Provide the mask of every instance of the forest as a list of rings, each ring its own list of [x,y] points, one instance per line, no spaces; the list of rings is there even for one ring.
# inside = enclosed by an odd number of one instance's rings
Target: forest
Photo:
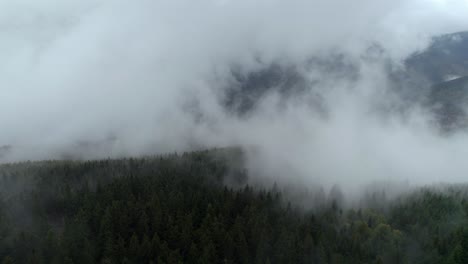
[[[279,185],[264,187],[248,184],[249,173],[241,165],[242,151],[235,149],[215,149],[179,154],[171,154],[147,157],[88,161],[49,161],[6,164],[0,166],[0,263],[244,263],[468,263],[468,186],[460,185],[422,187],[393,199],[383,201],[382,194],[372,195],[373,203],[359,207],[347,207],[330,195],[322,194],[323,203],[309,208],[298,206]]]

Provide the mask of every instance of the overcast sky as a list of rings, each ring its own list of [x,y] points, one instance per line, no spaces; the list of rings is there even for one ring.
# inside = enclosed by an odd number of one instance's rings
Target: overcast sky
[[[192,148],[236,145],[255,146],[257,151],[250,164],[252,170],[265,174],[281,174],[282,178],[295,177],[304,180],[351,184],[395,178],[420,183],[440,181],[461,182],[468,167],[462,158],[468,155],[468,142],[463,133],[445,139],[437,135],[425,124],[426,115],[415,110],[406,122],[378,120],[369,110],[388,81],[379,63],[363,61],[361,56],[373,45],[380,45],[385,52],[385,59],[398,68],[410,54],[426,49],[432,36],[459,31],[468,30],[468,2],[459,0],[354,0],[287,0],[218,0],[124,1],[0,0],[0,145],[13,145],[11,152],[3,159],[9,161],[29,159],[59,158],[62,153],[82,151],[90,158],[180,151]],[[232,78],[231,70],[234,65],[246,73],[267,67],[272,63],[301,66],[311,57],[337,53],[345,54],[360,67],[358,81],[342,79],[325,82],[321,88],[327,91],[324,101],[330,106],[330,118],[324,121],[311,111],[305,100],[292,102],[280,110],[276,107],[277,95],[273,94],[264,99],[258,109],[247,118],[240,118],[227,114],[218,97]],[[81,141],[102,146],[90,151],[76,149]],[[193,119],[192,104],[202,113],[203,121]],[[325,74],[311,70],[303,73],[309,77]]]

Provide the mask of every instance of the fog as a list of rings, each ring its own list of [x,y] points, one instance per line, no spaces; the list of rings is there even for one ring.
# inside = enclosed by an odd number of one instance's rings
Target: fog
[[[153,154],[213,147],[240,146],[246,150],[249,170],[255,175],[287,181],[298,181],[310,184],[318,183],[330,186],[337,183],[352,188],[376,181],[405,181],[412,184],[453,183],[466,181],[468,138],[464,131],[442,136],[431,124],[431,116],[422,108],[415,105],[398,112],[401,100],[390,91],[388,68],[404,70],[403,62],[407,57],[428,47],[433,36],[468,29],[468,2],[459,0],[353,1],[337,0],[317,1],[241,0],[110,1],[2,0],[0,6],[0,146],[8,146],[0,158],[2,162],[78,157],[88,159]],[[281,93],[271,92],[262,96],[255,108],[246,115],[237,115],[222,105],[227,89],[235,83],[233,68],[241,75],[266,69],[273,64],[296,68],[307,85],[299,96],[284,98]],[[331,70],[309,66],[311,58],[326,58],[340,53],[355,70],[354,74],[337,75]],[[316,109],[317,100],[324,107],[323,112]]]

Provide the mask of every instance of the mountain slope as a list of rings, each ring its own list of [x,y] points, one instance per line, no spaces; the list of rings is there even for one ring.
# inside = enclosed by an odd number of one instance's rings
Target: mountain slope
[[[442,126],[446,129],[452,130],[458,128],[464,128],[468,126],[468,120],[466,111],[468,104],[468,75],[451,81],[443,82],[433,86],[428,100],[430,106]]]
[[[468,32],[460,32],[456,33],[444,35],[434,38],[432,44],[423,52],[412,56],[406,61],[407,69],[413,74],[420,74],[429,80],[433,84],[440,83],[455,78],[468,75]]]

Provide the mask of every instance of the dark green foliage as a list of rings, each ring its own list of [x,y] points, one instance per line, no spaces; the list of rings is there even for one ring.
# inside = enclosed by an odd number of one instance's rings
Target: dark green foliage
[[[4,263],[392,263],[468,263],[468,230],[466,224],[468,205],[461,190],[455,189],[443,193],[436,191],[422,191],[381,209],[346,210],[340,207],[340,201],[332,200],[329,205],[310,211],[299,210],[287,202],[276,186],[271,190],[258,189],[242,184],[245,179],[245,172],[234,164],[239,162],[240,154],[235,150],[219,150],[148,158],[80,162],[64,161],[5,165],[0,168],[0,178],[3,188],[0,206],[0,260]],[[236,188],[225,186],[225,181],[235,184]]]

